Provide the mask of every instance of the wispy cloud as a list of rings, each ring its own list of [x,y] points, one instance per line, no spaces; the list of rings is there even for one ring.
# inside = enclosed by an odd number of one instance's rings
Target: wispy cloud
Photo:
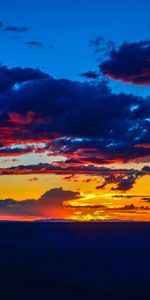
[[[89,71],[82,73],[79,75],[88,79],[98,79],[100,75],[98,72],[94,71]]]
[[[30,30],[30,28],[25,26],[20,27],[16,26],[5,26],[7,27],[3,27],[3,31],[16,33],[20,33],[25,32]]]
[[[41,48],[43,46],[42,42],[33,40],[31,41],[26,42],[26,45],[30,47],[34,47]]]

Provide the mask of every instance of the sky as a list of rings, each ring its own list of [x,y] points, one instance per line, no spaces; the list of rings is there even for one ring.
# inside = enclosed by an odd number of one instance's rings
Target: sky
[[[150,221],[150,190],[149,186],[150,162],[150,34],[149,1],[89,0],[72,1],[62,0],[16,1],[6,0],[0,2],[0,37],[1,41],[0,54],[0,186],[1,193],[0,199],[0,219],[5,220],[65,219],[85,221],[95,220]]]

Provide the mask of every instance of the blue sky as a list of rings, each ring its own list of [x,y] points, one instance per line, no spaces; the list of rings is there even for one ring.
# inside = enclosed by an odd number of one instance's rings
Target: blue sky
[[[117,0],[110,1],[110,0],[103,1],[99,0],[76,0],[71,1],[67,0],[37,0],[28,0],[24,1],[14,0],[6,0],[0,2],[0,20],[6,26],[28,26],[32,30],[19,34],[14,34],[9,32],[5,32],[1,30],[0,35],[1,44],[0,51],[0,58],[3,63],[10,67],[23,66],[37,67],[57,78],[63,77],[75,80],[84,80],[78,75],[89,70],[94,70],[98,67],[98,63],[92,49],[89,45],[89,41],[98,35],[103,36],[106,40],[110,40],[114,41],[116,45],[120,45],[124,41],[132,42],[149,39],[150,33],[150,19],[149,15],[150,7],[150,2],[147,0],[142,1],[132,0],[123,1]],[[140,89],[134,86],[117,83],[110,83],[114,91],[119,92],[122,90],[128,93],[133,92],[137,94],[148,95],[150,91],[150,87],[141,87]],[[28,47],[25,43],[32,40],[43,42],[43,48],[33,47]],[[53,45],[53,49],[49,48],[49,45]]]

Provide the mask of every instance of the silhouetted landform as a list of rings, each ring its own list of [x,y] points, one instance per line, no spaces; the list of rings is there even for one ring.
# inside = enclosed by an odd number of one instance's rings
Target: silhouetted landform
[[[43,222],[42,223],[44,222],[49,223],[53,222],[57,223],[61,222],[59,223],[75,223],[73,222],[77,223],[75,222],[82,223],[102,223],[100,222],[106,223],[111,222],[109,223],[117,222],[117,223],[121,222],[125,222],[130,223],[128,222],[133,222],[135,221],[123,220],[114,219],[112,220],[97,220],[81,221],[70,219],[58,219],[52,218],[54,219],[43,219],[32,221],[35,222],[39,223]],[[13,222],[15,221],[10,221]],[[5,222],[7,222],[6,220]]]
[[[44,222],[48,223],[51,222],[49,223],[53,222],[58,223],[63,223],[61,222],[66,223],[70,223],[79,222],[77,220],[67,219],[60,218],[62,219],[58,219],[52,218],[54,219],[50,218],[52,219],[43,219],[33,221],[35,222],[39,222],[37,223],[42,222],[43,223]]]
[[[0,300],[53,300],[57,299],[72,300],[88,299],[99,300],[112,300],[149,299],[150,289],[149,290],[150,280],[150,223],[103,223],[80,223],[69,222],[65,223],[53,222],[0,222],[0,269],[1,273],[0,284]]]

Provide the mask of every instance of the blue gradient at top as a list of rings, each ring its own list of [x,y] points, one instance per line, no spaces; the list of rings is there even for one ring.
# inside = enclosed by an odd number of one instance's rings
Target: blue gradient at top
[[[89,45],[89,41],[97,35],[103,36],[107,39],[112,40],[118,45],[125,41],[133,42],[141,40],[150,39],[150,0],[145,0],[141,1],[135,0],[128,0],[124,1],[116,0],[39,0],[28,0],[24,1],[16,0],[6,0],[0,2],[0,20],[4,25],[21,26],[25,25],[31,28],[30,31],[19,34],[20,39],[18,39],[18,34],[8,32],[0,31],[0,39],[1,43],[0,52],[0,60],[9,67],[24,66],[39,67],[53,76],[57,78],[63,77],[75,80],[83,80],[79,75],[80,73],[96,69],[98,64],[93,54],[93,50]],[[132,85],[127,85],[116,83],[113,86],[114,90],[118,92],[121,91],[139,93],[147,96],[150,92],[150,87],[135,87]],[[33,47],[31,48],[25,43],[32,40],[43,42],[43,48]],[[52,49],[48,46],[53,45]]]

